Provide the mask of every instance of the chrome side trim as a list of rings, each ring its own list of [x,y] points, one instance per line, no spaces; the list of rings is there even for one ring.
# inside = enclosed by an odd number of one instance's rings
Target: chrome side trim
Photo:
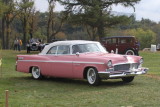
[[[39,60],[19,60],[17,61],[24,62],[43,62],[54,63],[58,62],[56,63],[67,63],[80,64],[98,64],[101,65],[106,63],[96,62],[88,62],[74,61],[55,61],[57,60],[53,61],[49,61]]]
[[[78,63],[85,64],[104,64],[106,63],[96,62],[83,62],[73,61],[73,63],[77,63],[78,65]]]

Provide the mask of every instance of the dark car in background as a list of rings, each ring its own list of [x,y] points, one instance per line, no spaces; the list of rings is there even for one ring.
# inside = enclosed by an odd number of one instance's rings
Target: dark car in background
[[[132,55],[139,55],[138,53],[140,44],[139,43],[134,36],[114,36],[110,37],[105,37],[101,39],[101,43],[107,50],[107,51],[111,53],[113,51],[115,53],[121,54]]]
[[[30,51],[40,51],[40,53],[43,48],[44,48],[45,44],[42,44],[40,39],[33,39],[32,37],[31,41],[30,39],[27,45],[27,53],[30,53]]]

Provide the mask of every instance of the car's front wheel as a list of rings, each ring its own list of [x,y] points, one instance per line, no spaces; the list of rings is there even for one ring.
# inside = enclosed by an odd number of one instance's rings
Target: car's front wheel
[[[101,80],[98,74],[98,71],[94,68],[89,68],[87,72],[87,79],[89,84],[92,85],[96,86],[100,84]]]
[[[41,71],[38,67],[32,67],[32,72],[31,70],[32,76],[34,79],[41,79],[42,78]]]
[[[133,81],[134,80],[134,76],[130,76],[132,77],[124,77],[122,78],[123,82],[128,83]]]

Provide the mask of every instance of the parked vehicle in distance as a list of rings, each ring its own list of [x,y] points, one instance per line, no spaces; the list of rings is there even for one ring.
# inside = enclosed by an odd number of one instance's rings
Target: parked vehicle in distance
[[[30,53],[30,51],[40,51],[44,48],[45,44],[43,44],[42,45],[41,40],[37,39],[33,39],[33,38],[28,42],[27,47],[27,53]]]
[[[105,37],[101,39],[101,42],[103,46],[107,49],[107,51],[111,53],[111,51],[114,51],[116,53],[117,50],[118,52],[118,54],[134,55],[136,55],[138,56],[139,55],[138,50],[139,52],[139,47],[140,45],[134,36],[113,36],[111,37]]]
[[[46,46],[45,47],[42,51],[42,52],[37,55],[17,55],[16,68],[16,70],[20,72],[31,73],[34,79],[40,79],[43,77],[47,76],[53,77],[72,78],[83,79],[87,79],[89,84],[94,85],[99,85],[102,79],[121,79],[125,82],[129,82],[133,81],[134,77],[137,75],[146,74],[148,70],[148,68],[146,68],[142,67],[143,62],[143,58],[139,56],[127,55],[123,55],[108,53],[100,43],[98,42],[88,41],[74,40],[72,41],[60,41],[52,43]]]
[[[160,51],[160,44],[158,42],[156,49],[158,51]]]

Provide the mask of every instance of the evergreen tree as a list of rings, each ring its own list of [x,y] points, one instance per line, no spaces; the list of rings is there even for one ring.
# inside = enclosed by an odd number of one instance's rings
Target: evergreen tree
[[[112,6],[114,5],[118,5],[119,4],[124,6],[127,7],[131,6],[135,11],[134,5],[138,3],[141,0],[56,0],[58,1],[63,5],[65,6],[65,11],[71,13],[70,15],[72,16],[70,21],[75,22],[78,24],[81,24],[86,26],[87,29],[88,25],[92,30],[92,36],[93,36],[92,40],[94,40],[98,34],[99,38],[105,36],[105,28],[124,22],[126,22],[127,19],[128,21],[127,17],[123,16],[118,17],[118,16],[111,15]]]

